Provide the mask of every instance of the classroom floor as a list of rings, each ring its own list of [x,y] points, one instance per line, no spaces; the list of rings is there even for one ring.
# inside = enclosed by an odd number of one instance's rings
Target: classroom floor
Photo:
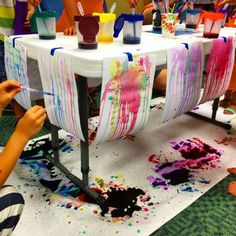
[[[65,187],[71,187],[71,183],[54,168],[51,173],[41,163],[29,161],[23,158],[18,162],[14,171],[7,182],[13,185],[24,195],[26,205],[22,217],[12,236],[35,235],[40,236],[59,235],[123,235],[165,235],[169,236],[180,235],[223,235],[227,236],[236,235],[236,226],[235,222],[236,216],[236,198],[226,193],[227,183],[231,180],[236,180],[236,176],[228,175],[227,168],[236,165],[235,151],[236,145],[236,133],[233,129],[230,135],[224,129],[186,115],[179,117],[174,120],[162,125],[159,124],[163,110],[163,100],[159,98],[154,102],[158,104],[153,106],[148,123],[144,130],[134,135],[129,136],[121,140],[115,140],[98,146],[94,144],[90,145],[90,182],[92,186],[98,186],[102,183],[103,188],[114,186],[125,189],[128,187],[144,190],[143,198],[138,198],[138,205],[142,210],[134,212],[132,217],[111,218],[111,213],[104,217],[100,216],[100,208],[96,205],[76,200],[72,197],[62,197],[57,194],[59,189],[65,191]],[[164,163],[182,159],[179,152],[171,147],[170,142],[193,141],[195,137],[219,151],[222,155],[217,160],[204,168],[193,171],[191,179],[186,183],[175,185],[166,184],[165,189],[161,187],[154,187],[146,178],[151,176],[158,178],[157,172],[154,171],[157,161]],[[79,142],[65,132],[60,132],[61,139],[66,141],[61,149],[61,162],[72,172],[80,176]],[[223,115],[223,111],[220,107],[216,118],[225,122],[230,122],[236,129],[236,115],[228,116]],[[60,183],[54,193],[45,186],[45,182],[38,180],[47,179],[51,175],[51,183],[59,179]],[[211,108],[211,103],[199,106],[196,112],[208,115]],[[2,117],[10,122],[3,125],[11,127],[10,117]],[[42,158],[42,152],[37,154],[38,159]],[[32,146],[28,146],[27,150],[31,150]],[[48,133],[45,129],[42,134]],[[0,123],[1,130],[3,128],[2,123]],[[50,189],[53,185],[47,185]],[[10,133],[5,130],[5,134]]]

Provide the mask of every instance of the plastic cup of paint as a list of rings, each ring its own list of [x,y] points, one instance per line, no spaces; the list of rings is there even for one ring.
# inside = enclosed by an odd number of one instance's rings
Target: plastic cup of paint
[[[116,39],[123,28],[123,43],[126,44],[138,44],[141,42],[142,24],[143,24],[144,16],[141,14],[121,14],[117,19],[114,26],[114,33],[113,35]]]
[[[37,12],[35,13],[37,29],[39,36],[40,39],[45,39],[47,40],[56,38],[56,12],[54,11],[46,11],[44,12]]]
[[[217,12],[222,13],[224,14],[224,18],[222,23],[222,27],[224,27],[224,25],[225,25],[228,13],[228,10],[226,9],[221,9],[217,10]],[[216,11],[215,10],[215,12],[216,12]]]
[[[162,13],[161,16],[162,32],[162,37],[169,38],[174,38],[175,32],[175,30],[177,22],[178,13]]]
[[[201,10],[197,10],[187,9],[186,12],[186,28],[196,29],[199,21],[200,17],[202,11]]]
[[[98,42],[107,43],[112,43],[113,41],[113,32],[114,24],[116,17],[116,15],[111,13],[93,13],[93,16],[99,16],[99,27],[98,38]]]
[[[222,24],[224,17],[225,17],[223,13],[207,12],[206,11],[203,15],[204,25],[203,37],[208,38],[218,38]]]
[[[152,11],[152,21],[153,31],[160,31],[161,29],[161,13],[159,9],[156,9]]]
[[[75,25],[77,34],[78,44],[78,48],[83,49],[97,49],[98,45],[97,41],[97,37],[99,30],[99,16],[83,15],[85,16],[74,16]]]

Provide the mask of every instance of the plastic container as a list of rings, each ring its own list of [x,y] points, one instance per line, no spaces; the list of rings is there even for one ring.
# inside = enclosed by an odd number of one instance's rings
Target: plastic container
[[[87,15],[83,16],[74,16],[75,25],[77,33],[78,44],[78,48],[83,49],[97,49],[98,44],[97,41],[97,37],[99,30],[99,16],[96,16]]]
[[[174,38],[176,25],[177,23],[178,13],[162,13],[161,15],[162,33],[162,37],[169,38]]]
[[[186,28],[196,29],[198,25],[198,21],[199,22],[202,11],[200,10],[195,10],[187,9],[186,12]]]
[[[227,9],[223,10],[225,9],[220,9],[216,12],[223,13],[224,14],[224,18],[222,23],[222,27],[224,27],[224,25],[225,25],[228,13],[228,10]]]
[[[56,38],[56,13],[55,11],[51,11],[51,12],[46,11],[44,12],[37,12],[35,13],[37,29],[39,36],[40,39],[45,39],[47,40]]]
[[[109,43],[113,42],[113,33],[114,25],[116,17],[116,15],[115,14],[107,13],[93,13],[93,16],[99,16],[100,21],[99,22],[98,43],[99,42],[105,43]]]
[[[123,43],[126,44],[139,44],[141,41],[142,26],[144,18],[144,16],[140,14],[121,14],[117,19],[114,26],[114,33],[113,35],[116,39],[123,28]]]
[[[209,12],[204,12],[202,16],[202,17],[204,21],[204,26],[203,37],[210,38],[218,38],[224,17],[225,17],[223,13]]]

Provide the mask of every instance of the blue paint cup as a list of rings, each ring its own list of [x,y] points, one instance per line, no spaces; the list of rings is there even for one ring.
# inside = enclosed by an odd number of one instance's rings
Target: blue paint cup
[[[122,29],[123,29],[123,43],[126,44],[139,44],[141,41],[142,26],[144,18],[145,17],[141,14],[121,14],[117,19],[115,22],[114,28],[114,32],[113,37],[117,38]]]

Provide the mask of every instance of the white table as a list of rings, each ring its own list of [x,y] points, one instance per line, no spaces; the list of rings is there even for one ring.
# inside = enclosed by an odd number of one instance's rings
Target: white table
[[[211,40],[202,37],[202,32],[203,28],[201,25],[199,32],[192,34],[177,36],[173,39],[162,38],[162,36],[155,33],[145,32],[152,30],[152,26],[143,26],[143,32],[140,45],[123,45],[121,37],[117,39],[111,44],[99,44],[98,49],[92,50],[84,50],[78,49],[77,40],[77,36],[65,36],[61,33],[58,33],[55,40],[40,40],[37,35],[24,35],[20,38],[15,39],[22,44],[28,49],[28,57],[35,59],[37,59],[37,50],[43,49],[45,48],[51,50],[52,48],[63,47],[64,52],[73,57],[76,67],[76,73],[81,77],[77,80],[79,99],[79,111],[81,115],[81,125],[85,140],[85,142],[81,141],[81,171],[83,176],[82,181],[73,175],[60,163],[58,150],[54,150],[54,158],[48,155],[47,159],[60,169],[67,177],[80,187],[83,191],[94,199],[100,206],[105,214],[108,210],[105,198],[104,198],[92,190],[88,186],[89,158],[88,133],[88,118],[87,95],[87,78],[90,77],[93,79],[102,78],[102,67],[104,57],[119,56],[126,51],[134,55],[143,55],[148,53],[157,54],[156,67],[166,65],[167,59],[167,50],[183,43],[188,43],[202,40],[204,49],[204,55],[209,55],[211,44]],[[223,28],[221,32],[220,36],[233,36],[236,40],[236,29],[232,28]],[[53,149],[58,147],[58,131],[56,127],[52,126],[52,131]],[[216,101],[214,108],[212,118],[207,120],[215,120],[215,116],[218,105]],[[179,28],[183,28],[185,25],[178,25]]]

